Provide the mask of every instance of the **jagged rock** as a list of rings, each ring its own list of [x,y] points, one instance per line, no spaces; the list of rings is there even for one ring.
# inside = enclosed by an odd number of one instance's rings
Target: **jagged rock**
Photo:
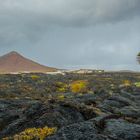
[[[125,115],[124,116],[136,118],[140,118],[140,108],[138,107],[131,106],[127,106],[121,109],[120,110],[121,114]]]
[[[19,75],[4,75],[0,76],[0,139],[7,136],[11,136],[19,133],[27,128],[38,127],[40,128],[45,126],[52,127],[57,127],[57,131],[55,135],[45,139],[52,140],[140,140],[140,96],[139,89],[132,86],[131,88],[125,87],[117,87],[122,79],[127,78],[121,76],[117,74],[111,79],[106,74],[103,78],[90,75],[88,78],[92,80],[94,79],[92,86],[97,86],[95,89],[97,90],[99,84],[104,90],[99,89],[95,92],[82,94],[80,93],[76,93],[74,94],[70,92],[66,93],[56,93],[55,82],[60,81],[68,84],[74,80],[81,79],[78,75],[56,76],[41,74],[37,74],[40,78],[34,81],[30,78],[32,74],[23,74]],[[115,90],[109,88],[114,81]],[[137,74],[133,81],[139,80]],[[61,99],[58,97],[62,97]]]
[[[111,119],[113,120],[108,120],[106,123],[106,127],[104,131],[104,134],[108,135],[112,137],[117,140],[140,140],[140,125],[137,125],[132,123],[128,123],[128,122],[121,119]]]
[[[108,137],[101,134],[100,135],[97,128],[96,130],[96,126],[91,122],[84,122],[77,124],[73,124],[62,128],[53,136],[46,138],[46,140],[112,140],[108,138]]]

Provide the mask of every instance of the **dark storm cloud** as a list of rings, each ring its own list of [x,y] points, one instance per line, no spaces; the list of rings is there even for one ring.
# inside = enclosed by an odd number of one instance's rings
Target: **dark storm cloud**
[[[140,49],[140,4],[140,0],[4,0],[0,0],[0,54],[12,50],[17,50],[21,52],[25,55],[45,64],[49,64],[54,66],[63,67],[74,67],[78,66],[107,68],[127,68],[136,69],[135,55]]]
[[[139,16],[140,12],[140,1],[138,0],[85,0],[47,0],[23,0],[25,1],[19,0],[1,0],[0,11],[0,39],[2,43],[1,47],[5,44],[8,45],[11,43],[26,41],[33,42],[40,39],[40,37],[45,34],[50,26],[56,26],[58,25],[63,27],[68,26],[74,26],[78,27],[83,26],[95,26],[95,24],[114,23],[127,19],[131,19],[137,16]]]
[[[29,23],[34,21],[35,22],[41,22],[42,20],[42,25],[44,21],[47,24],[51,23],[55,24],[75,26],[75,25],[79,26],[80,24],[83,25],[92,25],[96,23],[111,22],[115,22],[129,18],[139,15],[140,11],[140,1],[138,0],[85,0],[53,0],[23,0],[25,1],[17,0],[4,0],[6,1],[1,0],[0,13],[1,11],[1,18],[3,18],[12,21],[10,22],[15,22],[20,23],[22,19],[24,23],[28,22]]]

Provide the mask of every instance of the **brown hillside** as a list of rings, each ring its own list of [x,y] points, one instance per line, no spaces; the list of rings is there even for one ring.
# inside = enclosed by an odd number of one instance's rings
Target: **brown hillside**
[[[5,73],[20,72],[53,72],[57,71],[57,69],[41,65],[35,62],[24,57],[18,53],[13,51],[14,52],[11,52],[5,55],[0,57],[0,73]]]

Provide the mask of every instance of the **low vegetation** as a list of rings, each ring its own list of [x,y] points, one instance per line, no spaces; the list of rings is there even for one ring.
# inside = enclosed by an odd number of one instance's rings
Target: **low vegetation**
[[[52,135],[53,134],[57,131],[57,128],[50,128],[46,126],[47,127],[41,128],[30,128],[26,129],[22,132],[19,134],[17,134],[12,137],[3,138],[2,140],[43,140],[48,136]]]
[[[88,92],[88,82],[85,80],[77,80],[79,81],[75,81],[70,84],[70,88],[73,93],[84,93]]]
[[[139,88],[140,88],[140,82],[135,82],[134,85]]]
[[[67,92],[69,87],[66,83],[60,82],[56,82],[56,89],[57,87],[56,92],[64,93]]]
[[[32,80],[37,80],[41,77],[40,76],[36,75],[31,75]]]
[[[127,87],[132,85],[130,80],[124,80],[123,85]]]

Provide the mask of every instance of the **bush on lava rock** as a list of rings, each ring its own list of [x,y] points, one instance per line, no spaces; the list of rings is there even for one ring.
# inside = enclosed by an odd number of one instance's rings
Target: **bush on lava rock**
[[[50,128],[46,126],[47,127],[41,128],[30,128],[26,129],[22,132],[19,134],[15,135],[12,137],[3,138],[3,140],[21,140],[19,139],[28,140],[35,140],[33,139],[38,140],[43,140],[48,136],[53,135],[57,130],[57,128]]]

